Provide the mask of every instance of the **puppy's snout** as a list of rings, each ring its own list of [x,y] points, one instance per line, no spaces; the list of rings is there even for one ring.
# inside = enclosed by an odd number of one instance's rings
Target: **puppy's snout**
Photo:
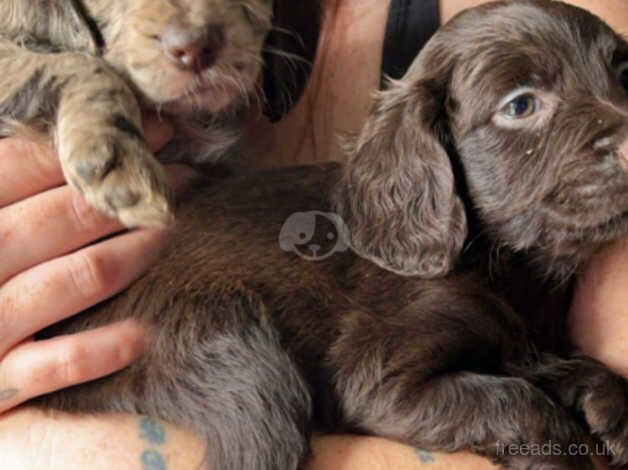
[[[224,46],[224,28],[219,25],[208,26],[205,30],[199,32],[188,26],[180,24],[170,24],[166,29],[161,37],[161,41],[164,49],[164,53],[173,64],[182,70],[200,72],[209,68],[215,63],[217,58]]]

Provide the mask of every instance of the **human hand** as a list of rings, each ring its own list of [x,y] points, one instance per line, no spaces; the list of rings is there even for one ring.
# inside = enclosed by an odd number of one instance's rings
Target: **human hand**
[[[98,213],[89,206],[80,195],[65,184],[57,158],[49,145],[17,138],[0,140],[0,319],[0,414],[33,397],[106,375],[126,366],[142,352],[143,332],[139,324],[128,321],[77,334],[33,342],[32,335],[46,327],[84,310],[124,289],[154,261],[166,237],[165,232],[150,230],[126,232],[99,242],[94,242],[123,230],[119,223]],[[172,135],[170,126],[149,117],[145,125],[146,136],[153,150],[159,149],[169,141]],[[169,175],[174,186],[181,185],[191,173],[181,167],[169,168]]]
[[[575,345],[583,352],[601,361],[618,373],[628,378],[628,291],[626,287],[628,283],[628,237],[607,247],[595,256],[580,276],[571,309],[569,330]]]

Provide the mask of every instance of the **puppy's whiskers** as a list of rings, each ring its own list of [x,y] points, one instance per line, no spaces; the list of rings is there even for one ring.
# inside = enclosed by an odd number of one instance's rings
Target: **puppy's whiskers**
[[[296,40],[299,45],[300,46],[304,48],[305,48],[305,43],[301,35],[295,31],[289,30],[289,29],[273,25],[270,29],[271,33],[274,32],[286,35],[287,36],[291,37]]]
[[[312,67],[312,63],[297,54],[284,51],[271,46],[266,46],[262,48],[262,52],[268,54],[274,55],[283,59],[286,59],[290,64],[299,63],[308,67]]]

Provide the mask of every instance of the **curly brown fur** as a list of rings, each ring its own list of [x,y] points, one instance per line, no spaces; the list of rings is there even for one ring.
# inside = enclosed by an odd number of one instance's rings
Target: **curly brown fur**
[[[354,248],[365,257],[405,275],[439,276],[453,269],[466,235],[466,216],[460,209],[460,196],[452,184],[456,171],[463,173],[460,178],[476,210],[499,247],[525,252],[553,275],[568,274],[603,243],[625,231],[628,223],[625,161],[619,148],[626,152],[626,95],[616,75],[628,58],[625,42],[587,12],[558,3],[529,1],[474,9],[447,25],[429,43],[403,79],[381,92],[363,131],[352,144],[339,209],[350,226]],[[540,110],[528,119],[509,120],[498,112],[504,96],[524,87],[540,102]],[[491,13],[497,8],[504,12],[499,22]],[[448,157],[446,145],[455,147]],[[603,182],[605,191],[595,191]]]
[[[557,332],[567,337],[561,318],[566,311],[571,275],[601,245],[628,234],[628,170],[627,166],[628,94],[616,72],[628,57],[628,44],[597,19],[577,8],[543,0],[523,0],[486,5],[457,17],[434,37],[406,76],[380,95],[363,133],[357,137],[348,164],[287,169],[230,180],[198,190],[182,206],[173,239],[158,264],[121,296],[57,327],[56,332],[69,333],[133,315],[150,326],[153,340],[144,359],[114,376],[40,398],[41,406],[78,411],[130,411],[154,415],[192,428],[207,441],[207,468],[293,469],[306,457],[308,427],[378,434],[423,448],[447,450],[470,449],[513,469],[593,469],[589,456],[569,455],[570,444],[581,444],[588,434],[608,442],[616,465],[628,464],[628,382],[592,359],[545,347],[544,337]],[[526,118],[504,120],[503,97],[525,84],[543,106]],[[517,454],[509,451],[511,445],[541,445],[560,444],[562,452]],[[329,213],[336,207],[344,217],[358,256],[337,239],[345,231]],[[333,254],[319,263],[302,259],[311,254]],[[304,230],[283,226],[300,220]],[[318,215],[314,231],[307,214]],[[540,329],[539,317],[553,328]]]
[[[147,147],[141,132],[140,109],[154,110],[175,121],[176,137],[160,155],[161,160],[207,164],[227,156],[240,138],[244,110],[257,98],[257,82],[262,70],[262,52],[264,41],[271,28],[272,0],[187,0],[179,2],[164,0],[105,1],[101,0],[38,0],[7,0],[0,3],[0,116],[3,122],[1,134],[9,135],[24,125],[45,123],[56,143],[66,178],[75,187],[97,208],[118,218],[128,226],[158,226],[167,224],[171,217],[170,202],[164,176]]]

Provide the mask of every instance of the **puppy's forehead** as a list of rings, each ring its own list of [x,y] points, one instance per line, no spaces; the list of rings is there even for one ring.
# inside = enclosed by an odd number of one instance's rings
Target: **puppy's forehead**
[[[498,94],[514,86],[533,85],[550,88],[559,76],[570,75],[582,81],[605,74],[618,49],[624,49],[625,43],[606,24],[585,10],[561,3],[542,0],[519,1],[490,4],[460,17],[458,24],[453,25],[462,44],[459,75],[467,78],[468,82],[490,81]]]
[[[465,35],[479,41],[503,38],[516,42],[531,42],[537,44],[555,44],[562,45],[566,43],[589,48],[595,46],[609,48],[614,40],[614,33],[602,20],[584,9],[553,0],[519,0],[508,2],[495,2],[468,11],[459,18],[460,23],[454,27],[464,31]]]
[[[180,11],[185,12],[191,15],[208,15],[213,13],[222,12],[226,9],[241,7],[264,8],[269,9],[272,5],[272,0],[163,0],[159,1],[153,0],[140,0],[131,4],[137,8],[153,8],[155,14],[164,13],[170,11]],[[116,0],[119,5],[126,5],[125,0]],[[92,2],[95,0],[86,0]]]

